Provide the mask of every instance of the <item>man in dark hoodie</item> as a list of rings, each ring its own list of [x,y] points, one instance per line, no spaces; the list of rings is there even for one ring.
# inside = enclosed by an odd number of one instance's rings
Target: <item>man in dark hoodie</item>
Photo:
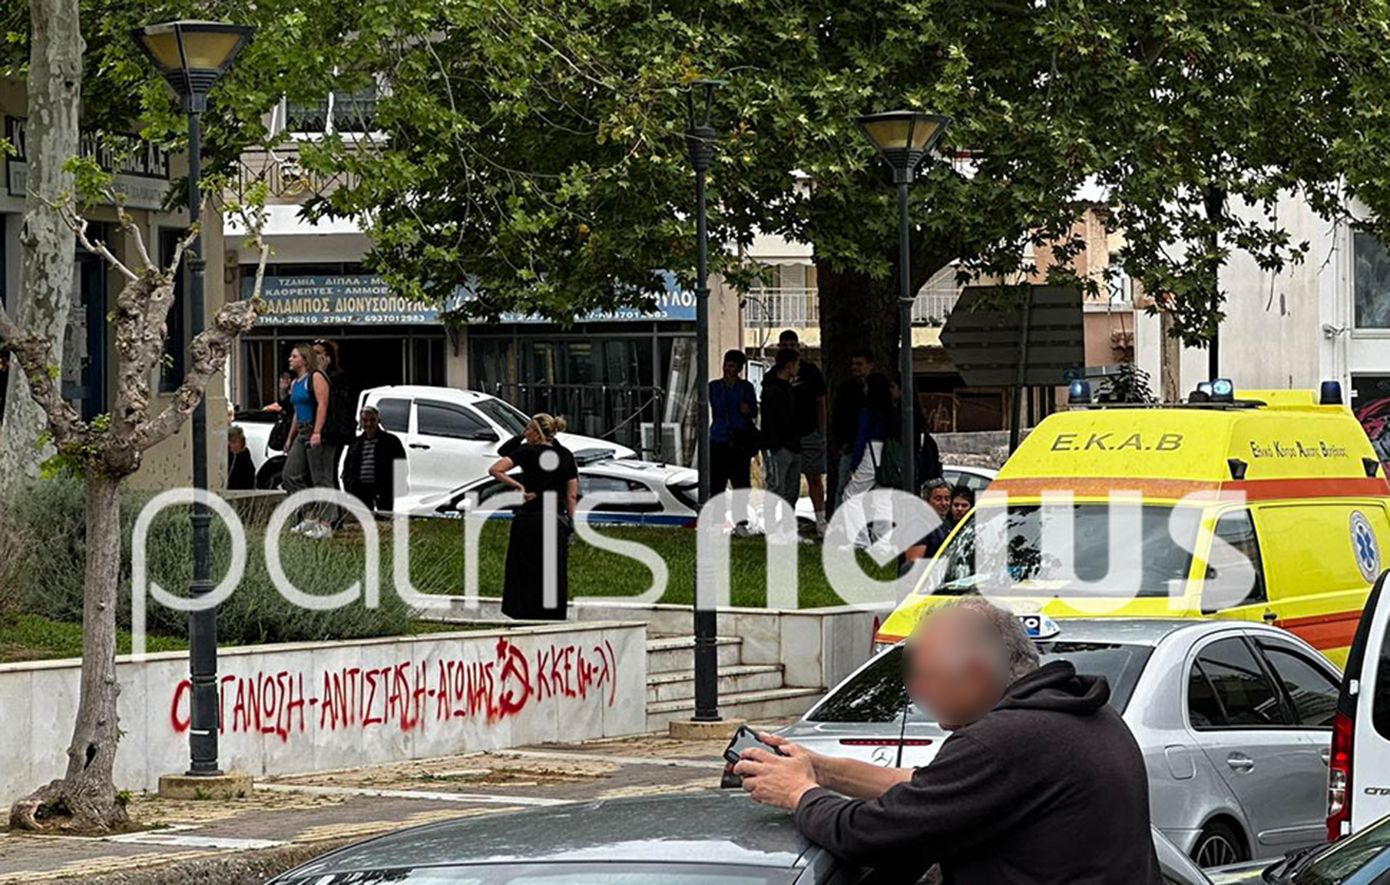
[[[919,769],[887,769],[852,760],[823,757],[775,736],[763,736],[787,756],[749,749],[735,769],[755,800],[795,810],[795,822],[804,835],[850,862],[874,868],[889,881],[912,882],[933,863],[939,863],[947,885],[1159,885],[1161,878],[1151,839],[1146,771],[1140,750],[1120,715],[1108,705],[1109,687],[1104,678],[1079,676],[1069,662],[1057,661],[1039,669],[1036,649],[1014,617],[981,598],[967,597],[924,618],[903,652],[908,694],[952,733],[929,766]]]

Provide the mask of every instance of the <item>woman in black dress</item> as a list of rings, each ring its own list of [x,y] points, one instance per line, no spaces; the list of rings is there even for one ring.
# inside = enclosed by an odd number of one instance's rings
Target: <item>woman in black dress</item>
[[[565,620],[567,613],[567,572],[568,544],[578,496],[577,466],[572,454],[554,438],[566,427],[564,419],[542,413],[535,415],[525,429],[524,443],[513,448],[490,468],[490,474],[496,479],[524,493],[525,501],[516,511],[511,527],[506,560],[502,612],[511,618],[529,620]],[[546,606],[546,561],[554,562],[554,605]],[[546,550],[547,532],[546,497],[554,499],[550,532],[553,549]],[[521,468],[518,476],[508,475],[515,466]]]

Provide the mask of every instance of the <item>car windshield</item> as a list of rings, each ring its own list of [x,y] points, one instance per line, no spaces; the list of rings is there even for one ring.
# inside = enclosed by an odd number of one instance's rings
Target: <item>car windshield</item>
[[[856,674],[840,684],[807,716],[808,721],[858,723],[891,722],[901,717],[905,698],[902,675],[902,644],[887,650]],[[1150,646],[1126,643],[1053,641],[1038,642],[1042,665],[1058,659],[1071,661],[1080,674],[1106,677],[1111,687],[1110,705],[1122,714],[1152,650]],[[914,706],[909,713],[909,721],[929,722],[931,718]]]
[[[453,866],[435,866],[415,868],[392,868],[373,871],[357,871],[325,875],[320,873],[286,880],[285,885],[374,885],[387,883],[409,885],[785,885],[796,880],[796,871],[777,868],[691,863],[651,864],[548,863],[539,864]]]
[[[1315,855],[1300,868],[1290,881],[1292,885],[1337,885],[1373,861],[1390,848],[1390,818],[1386,818],[1375,824]]]
[[[505,432],[515,436],[521,435],[530,419],[522,412],[503,400],[495,398],[481,398],[472,404],[489,419],[503,428]]]
[[[1186,582],[1202,513],[1198,508],[1142,505],[1137,508],[1140,515],[1137,542],[1127,537],[1123,519],[1117,523],[1117,546],[1126,554],[1111,562],[1111,505],[1107,503],[1079,503],[1069,509],[1074,519],[1071,569],[1058,551],[1042,550],[1044,508],[1038,505],[1009,506],[1004,531],[1007,552],[1007,575],[996,576],[1002,585],[994,590],[1016,596],[1051,596],[1064,591],[1076,595],[1101,595],[1106,587],[1127,596],[1166,597],[1173,581],[1181,588]],[[974,592],[997,578],[981,573],[990,567],[986,561],[976,562],[977,526],[981,519],[1003,519],[997,507],[974,510],[940,555],[929,576],[931,594],[956,595]],[[1046,520],[1066,515],[1068,507],[1047,505]]]

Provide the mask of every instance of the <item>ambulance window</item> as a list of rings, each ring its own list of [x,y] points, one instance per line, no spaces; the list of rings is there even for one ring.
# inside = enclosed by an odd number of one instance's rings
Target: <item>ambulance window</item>
[[[1210,612],[1239,605],[1247,605],[1261,602],[1267,599],[1259,547],[1253,522],[1247,509],[1225,514],[1218,519],[1214,531],[1214,541],[1208,555],[1208,562],[1203,591],[1203,612]],[[1253,586],[1249,574],[1244,567],[1246,563],[1254,568]],[[1228,546],[1222,547],[1214,542],[1218,538]]]
[[[1300,724],[1305,726],[1330,727],[1334,718],[1340,686],[1323,670],[1292,649],[1260,641],[1260,645],[1278,679],[1283,685],[1291,701]]]
[[[1215,725],[1234,728],[1274,726],[1290,724],[1280,697],[1252,652],[1242,639],[1233,638],[1214,642],[1203,649],[1198,658],[1198,663],[1208,682],[1223,715]],[[1209,700],[1189,686],[1189,715],[1195,728],[1206,727],[1197,723],[1198,711],[1209,719],[1213,710]],[[1197,704],[1194,709],[1194,693]]]

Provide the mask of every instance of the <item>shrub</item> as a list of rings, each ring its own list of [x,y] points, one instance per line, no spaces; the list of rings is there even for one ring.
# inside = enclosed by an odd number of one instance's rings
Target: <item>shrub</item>
[[[85,555],[85,491],[80,479],[52,479],[36,483],[19,495],[11,514],[16,525],[25,527],[26,537],[15,566],[0,569],[0,576],[25,611],[58,621],[81,622]],[[238,589],[218,609],[219,642],[230,644],[328,640],[404,634],[410,629],[410,613],[391,588],[385,566],[380,606],[371,610],[361,603],[329,611],[306,611],[285,600],[272,584],[264,561],[263,534],[249,527],[246,571]],[[281,561],[286,574],[305,594],[332,595],[362,578],[364,554],[360,545],[328,544],[287,536],[281,542]],[[186,507],[167,508],[152,522],[147,539],[148,578],[176,596],[185,596],[192,576],[192,531]],[[130,628],[131,534],[137,517],[149,493],[127,493],[122,500],[122,559],[118,622],[124,628]],[[152,634],[181,636],[187,633],[187,614],[147,600],[147,630]],[[215,583],[226,573],[231,548],[227,528],[219,518],[212,522],[212,574]]]

